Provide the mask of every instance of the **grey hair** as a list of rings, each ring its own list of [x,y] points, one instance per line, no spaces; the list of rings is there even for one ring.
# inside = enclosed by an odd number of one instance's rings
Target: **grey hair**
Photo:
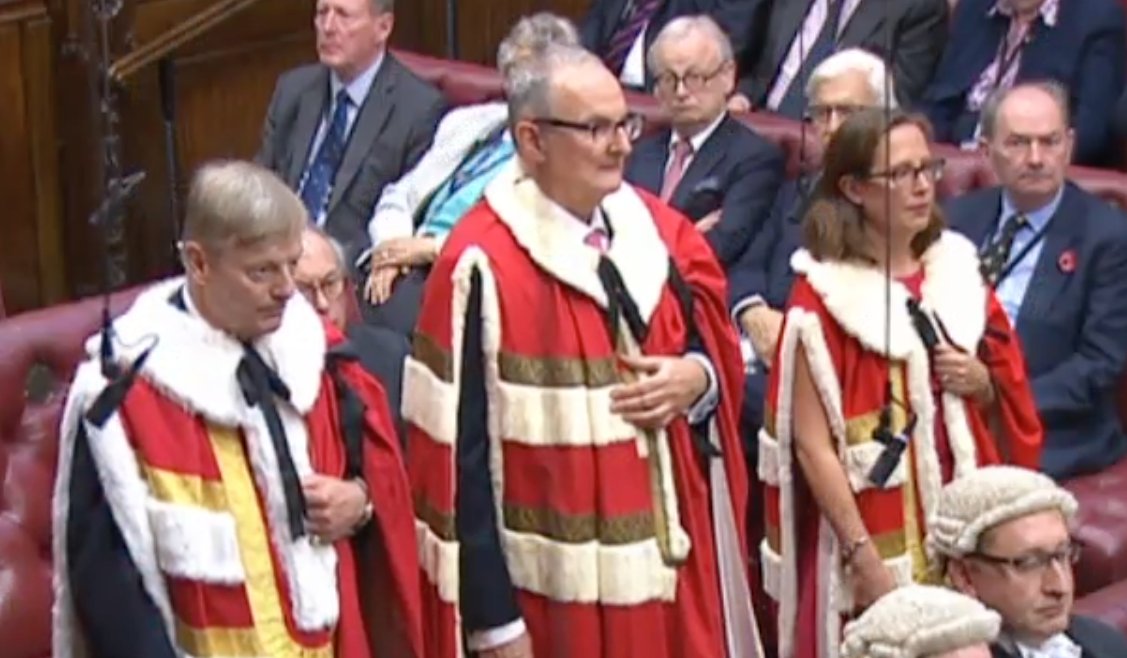
[[[1068,93],[1064,85],[1052,80],[1045,80],[1016,84],[1009,88],[997,90],[988,97],[980,111],[980,134],[985,137],[992,138],[997,128],[997,122],[1000,109],[1004,102],[1013,92],[1024,89],[1037,89],[1048,95],[1057,106],[1061,114],[1066,127],[1071,125],[1069,101]]]
[[[194,174],[187,197],[185,212],[184,239],[215,247],[233,241],[238,244],[250,244],[266,239],[298,234],[308,221],[308,213],[303,203],[289,187],[271,171],[251,162],[228,160],[205,164]]]
[[[579,36],[576,28],[570,20],[549,12],[540,12],[533,15],[521,18],[512,28],[498,47],[497,56],[497,67],[502,76],[507,80],[518,66],[534,61],[543,55],[547,48],[553,44],[575,46],[579,45]]]
[[[719,48],[723,64],[733,60],[734,54],[730,39],[727,34],[714,19],[707,15],[685,15],[673,19],[660,31],[647,52],[647,67],[652,71],[658,70],[657,54],[659,50],[667,41],[684,39],[691,34],[697,33],[705,36]]]
[[[881,58],[860,48],[849,48],[837,52],[824,60],[812,71],[805,90],[808,99],[812,99],[816,94],[818,87],[829,80],[854,72],[864,75],[878,106],[899,109],[893,82],[889,77],[886,64]]]
[[[395,0],[371,0],[370,4],[373,13],[377,14],[388,13],[394,13]]]
[[[515,68],[506,88],[510,123],[513,124],[521,118],[546,114],[550,111],[550,96],[552,84],[558,72],[562,69],[589,63],[601,63],[597,57],[579,46],[572,46],[560,44],[549,44],[537,61]]]
[[[312,223],[308,223],[304,230],[308,233],[314,235],[328,244],[334,256],[334,261],[339,272],[348,278],[349,274],[345,265],[346,261],[343,247],[337,240],[320,227]]]

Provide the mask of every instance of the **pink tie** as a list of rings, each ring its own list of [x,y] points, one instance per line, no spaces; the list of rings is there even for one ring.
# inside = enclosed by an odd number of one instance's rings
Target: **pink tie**
[[[673,155],[665,175],[660,196],[663,201],[668,201],[675,191],[683,176],[687,161],[692,155],[693,149],[691,143],[685,140],[678,140],[673,146]]]
[[[609,246],[607,232],[601,228],[595,228],[588,233],[584,240],[585,244],[595,249],[601,254],[606,252]]]

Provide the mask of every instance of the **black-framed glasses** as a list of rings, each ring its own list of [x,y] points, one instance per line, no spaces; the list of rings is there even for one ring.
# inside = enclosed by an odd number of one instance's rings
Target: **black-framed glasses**
[[[936,158],[917,164],[903,164],[884,171],[872,172],[867,176],[871,179],[882,179],[887,180],[890,186],[896,187],[910,185],[919,180],[921,176],[926,178],[929,182],[933,183],[941,179],[945,169],[946,161],[942,158]]]
[[[708,73],[693,71],[680,75],[669,71],[656,75],[654,79],[654,85],[656,89],[665,93],[671,93],[676,91],[681,84],[687,91],[692,92],[698,91],[728,68],[730,61],[725,61],[715,69]]]
[[[1043,571],[1053,564],[1066,565],[1074,565],[1078,562],[1081,552],[1081,545],[1077,543],[1070,543],[1055,551],[1035,551],[1022,555],[1010,557],[993,555],[982,552],[975,552],[968,555],[968,557],[999,566],[1008,567],[1021,574],[1030,574]]]
[[[609,141],[620,131],[624,132],[627,138],[632,141],[636,139],[641,135],[644,125],[644,118],[631,112],[619,121],[597,120],[586,122],[575,122],[557,118],[547,117],[531,119],[536,124],[568,129],[587,133],[592,141],[601,143]]]
[[[871,106],[856,104],[840,103],[842,104],[815,104],[808,107],[804,115],[805,119],[812,122],[822,124],[828,123],[833,116],[837,116],[844,120],[853,115]]]

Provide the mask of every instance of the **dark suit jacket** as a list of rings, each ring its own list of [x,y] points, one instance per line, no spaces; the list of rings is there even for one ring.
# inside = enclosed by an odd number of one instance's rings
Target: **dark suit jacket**
[[[1117,630],[1101,621],[1092,618],[1080,616],[1073,616],[1066,634],[1082,648],[1082,658],[1118,658],[1122,656],[1127,656],[1127,639]],[[996,644],[991,647],[993,658],[1019,658],[1021,657]]]
[[[398,179],[413,167],[429,147],[445,103],[439,91],[412,73],[387,52],[368,95],[355,120],[345,152],[334,181],[325,220],[325,230],[341,243],[350,266],[370,242],[367,229],[376,201],[385,185]],[[285,73],[279,78],[265,121],[263,141],[255,160],[275,172],[297,191],[307,166],[313,141],[329,103],[330,73],[326,67],[318,64],[305,66]]]
[[[347,331],[348,338],[364,369],[376,378],[384,388],[394,424],[402,446],[405,446],[406,428],[401,415],[402,384],[402,376],[405,358],[410,354],[410,342],[406,336],[385,328],[366,325],[362,323],[354,323]]]
[[[886,29],[890,20],[892,32],[892,62],[894,82],[901,104],[909,106],[922,95],[942,52],[947,32],[948,0],[861,0],[860,4],[840,32],[837,48],[861,47],[889,60]],[[748,97],[756,107],[764,105],[777,74],[813,0],[776,0],[771,8],[764,43],[759,52],[743,62],[739,91]]]
[[[644,41],[646,52],[662,28],[677,16],[707,14],[714,18],[729,35],[738,61],[745,56],[745,51],[757,45],[757,29],[762,23],[758,18],[770,0],[666,0],[657,12],[646,29]],[[630,0],[593,0],[580,26],[580,37],[584,47],[600,56],[604,54],[622,18]],[[646,87],[650,87],[651,75],[646,65]]]
[[[1069,91],[1073,125],[1077,133],[1076,161],[1096,165],[1105,159],[1110,142],[1113,108],[1124,86],[1125,64],[1125,28],[1124,12],[1119,0],[1086,0],[1082,2],[1060,2],[1055,27],[1049,28],[1040,20],[1035,22],[1030,39],[1023,49],[1016,81],[1052,79],[1064,84]],[[1009,19],[1002,15],[986,16],[996,0],[960,0],[954,11],[950,38],[934,77],[924,96],[922,106],[935,128],[937,140],[957,143],[971,138],[977,125],[977,115],[966,112],[966,97],[984,71],[995,58],[1008,29]]]
[[[1116,462],[1127,450],[1127,442],[1117,414],[1116,385],[1127,361],[1127,217],[1104,201],[1068,183],[1056,215],[1050,220],[1039,259],[1021,306],[1016,329],[1022,343],[1035,398],[1045,429],[1042,469],[1057,479],[1100,470]],[[995,229],[1001,202],[1000,187],[977,191],[949,202],[945,210],[952,226],[980,246]],[[1064,254],[1072,254],[1072,264],[1061,265]]]
[[[780,149],[731,116],[724,118],[691,161],[670,200],[671,205],[683,211],[691,211],[693,206],[701,208],[692,219],[699,219],[716,208],[722,208],[721,221],[705,235],[726,271],[738,259],[754,236],[761,232],[769,214],[772,197],[782,180],[784,163]],[[660,194],[668,159],[671,131],[667,129],[647,137],[636,144],[626,166],[626,177],[631,183]],[[701,206],[701,201],[710,197],[716,201]]]

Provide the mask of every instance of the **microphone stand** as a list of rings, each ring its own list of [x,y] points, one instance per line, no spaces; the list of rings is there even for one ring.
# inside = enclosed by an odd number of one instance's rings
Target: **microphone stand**
[[[173,62],[168,56],[159,61],[158,71],[160,95],[164,132],[168,194],[168,209],[172,231],[172,262],[176,264],[180,263],[178,251],[175,246],[181,237],[180,190],[180,177],[176,127],[175,82]]]

